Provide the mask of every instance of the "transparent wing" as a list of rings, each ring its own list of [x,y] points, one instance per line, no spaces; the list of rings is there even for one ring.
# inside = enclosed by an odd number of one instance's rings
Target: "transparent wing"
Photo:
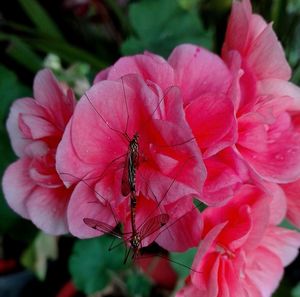
[[[169,219],[169,215],[167,214],[159,214],[159,215],[149,218],[141,227],[139,234],[140,234],[140,238],[143,239],[149,236],[154,233],[166,224],[168,223]]]
[[[112,226],[100,221],[94,219],[88,218],[84,218],[83,220],[86,225],[90,227],[103,233],[108,233],[116,237],[121,239],[122,238],[122,234],[118,232],[114,231],[115,227]]]

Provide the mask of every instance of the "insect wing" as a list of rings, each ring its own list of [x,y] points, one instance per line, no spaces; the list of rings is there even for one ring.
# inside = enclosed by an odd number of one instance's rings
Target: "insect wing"
[[[113,230],[116,228],[112,226],[100,221],[94,219],[88,218],[84,218],[83,220],[86,225],[103,233],[108,233],[116,237],[121,239],[123,235]]]
[[[169,215],[167,214],[161,214],[150,218],[143,224],[139,233],[140,234],[140,238],[143,239],[149,236],[157,231],[166,224],[168,223],[169,219]]]

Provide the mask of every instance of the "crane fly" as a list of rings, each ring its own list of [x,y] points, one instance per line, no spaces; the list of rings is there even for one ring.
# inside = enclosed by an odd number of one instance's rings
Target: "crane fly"
[[[117,99],[111,98],[108,100],[116,100],[115,104],[119,106],[116,110],[116,117],[113,117],[107,108],[103,110],[102,105],[104,106],[103,100],[96,100],[96,95],[90,91],[84,94],[91,107],[101,120],[99,124],[104,136],[112,135],[107,129],[115,133],[117,136],[109,136],[107,144],[111,141],[111,146],[116,148],[114,151],[116,155],[114,159],[109,159],[111,154],[104,160],[103,164],[109,160],[111,160],[101,171],[100,175],[91,177],[93,179],[102,179],[116,165],[116,171],[123,168],[123,173],[121,178],[121,194],[125,197],[131,192],[136,192],[136,173],[139,168],[141,163],[148,162],[141,170],[145,173],[144,167],[149,175],[149,168],[155,174],[159,174],[161,171],[159,162],[164,159],[153,158],[157,152],[157,146],[161,157],[174,159],[172,166],[180,166],[180,162],[183,158],[182,150],[179,152],[172,150],[165,149],[176,146],[181,146],[195,139],[192,137],[187,140],[185,135],[178,133],[175,128],[174,123],[170,135],[172,135],[171,141],[178,138],[180,143],[170,143],[166,145],[166,135],[159,132],[160,126],[156,126],[151,120],[158,120],[162,124],[168,123],[168,115],[165,115],[166,120],[162,114],[168,113],[165,109],[169,108],[170,102],[173,98],[177,98],[177,89],[173,87],[168,88],[165,93],[161,94],[156,92],[145,83],[143,87],[147,86],[151,92],[151,99],[147,100],[143,104],[138,102],[143,102],[142,94],[131,86],[132,76],[120,77],[121,85],[119,81],[114,81],[115,87],[118,91],[123,93],[122,99]],[[172,169],[163,174],[165,178],[172,178]],[[191,155],[190,147],[183,149],[185,155]],[[110,146],[106,145],[104,150],[110,152]],[[127,148],[123,147],[124,141],[127,142]],[[151,107],[152,102],[156,102],[154,108]],[[118,137],[122,140],[122,144],[118,142]],[[143,183],[137,183],[143,188]],[[169,99],[165,102],[166,98],[171,98]],[[139,104],[139,108],[135,106]],[[90,98],[91,93],[93,97]]]
[[[104,233],[108,233],[120,239],[124,240],[126,244],[130,243],[130,248],[126,254],[124,259],[124,263],[128,262],[127,261],[130,250],[133,252],[132,257],[133,261],[138,256],[139,252],[142,247],[142,241],[146,238],[154,233],[167,224],[169,220],[169,214],[160,214],[150,218],[141,225],[137,230],[127,233],[118,232],[114,230],[115,228],[103,222],[89,218],[84,218],[83,220],[86,225],[94,229]]]

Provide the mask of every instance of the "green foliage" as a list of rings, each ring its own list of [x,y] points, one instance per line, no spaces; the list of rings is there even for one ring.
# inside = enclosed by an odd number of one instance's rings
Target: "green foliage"
[[[126,278],[126,284],[128,295],[132,297],[146,297],[150,296],[151,287],[151,283],[148,278],[144,275],[139,273],[135,270]]]
[[[63,37],[56,25],[48,15],[47,13],[39,3],[35,0],[19,0],[19,2],[26,13],[31,20],[36,26],[38,30],[41,34],[55,38],[58,41],[62,41]]]
[[[194,204],[200,212],[203,212],[207,207],[207,205],[197,199],[194,199],[193,202]]]
[[[171,253],[170,256],[172,266],[179,276],[180,278],[184,278],[188,276],[191,272],[191,268],[194,257],[197,251],[197,249],[196,248],[192,248],[182,253]]]
[[[123,263],[125,249],[123,245],[109,252],[109,248],[111,244],[112,238],[108,236],[101,236],[101,237],[85,240],[79,240],[75,243],[69,262],[69,269],[76,287],[87,294],[93,293],[102,289],[115,278],[116,273],[129,267]]]
[[[162,56],[167,57],[175,46],[182,43],[194,43],[209,48],[212,46],[212,35],[210,31],[205,31],[197,13],[195,10],[185,10],[178,1],[170,0],[156,0],[154,1],[144,0],[140,2],[132,4],[129,9],[129,18],[132,26],[136,34],[135,36],[131,36],[122,44],[122,52],[126,55],[142,52],[145,50],[151,51]]]
[[[292,297],[300,297],[300,282],[294,289],[293,287],[292,293]]]

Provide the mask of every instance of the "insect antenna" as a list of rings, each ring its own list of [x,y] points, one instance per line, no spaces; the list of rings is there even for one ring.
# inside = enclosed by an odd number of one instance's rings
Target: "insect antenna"
[[[84,95],[87,99],[94,110],[99,116],[102,120],[105,125],[110,129],[115,132],[119,135],[121,135],[127,139],[127,141],[131,141],[130,140],[129,136],[125,133],[121,131],[110,126],[110,124],[105,119],[102,115],[97,109],[94,105],[91,100],[87,94],[87,92],[85,92]]]

